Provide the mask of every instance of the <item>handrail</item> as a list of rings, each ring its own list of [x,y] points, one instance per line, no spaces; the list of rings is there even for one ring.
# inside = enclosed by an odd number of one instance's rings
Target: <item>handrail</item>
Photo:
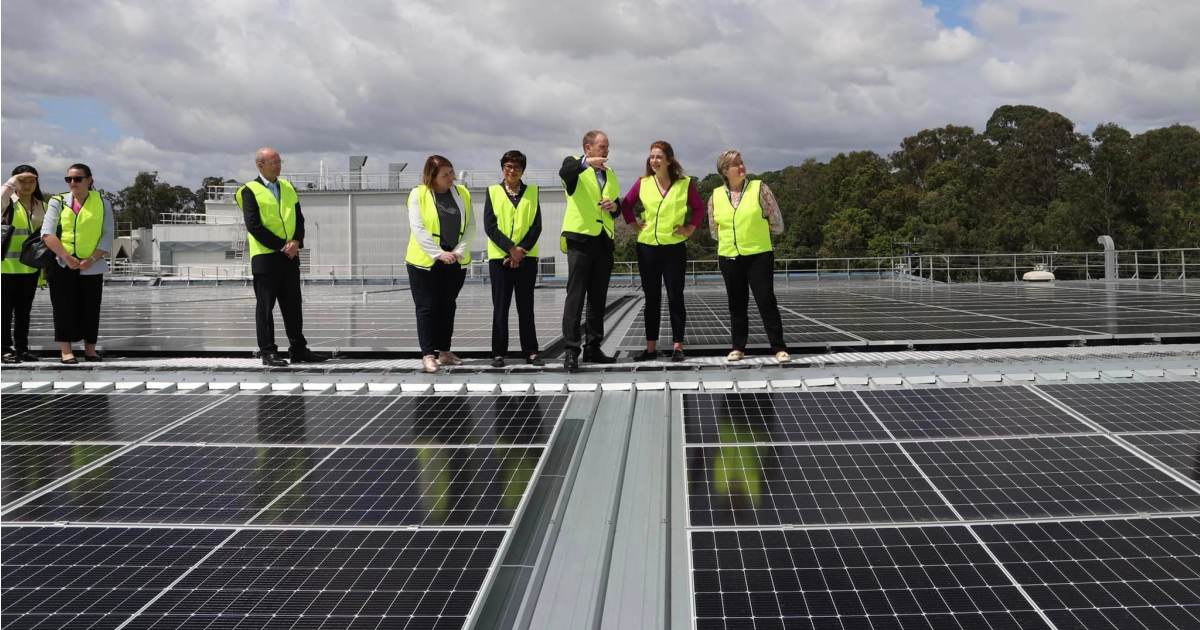
[[[421,175],[415,172],[381,173],[328,172],[322,173],[299,172],[281,174],[301,192],[310,191],[377,191],[396,190],[407,191],[421,183]],[[475,170],[458,172],[457,182],[471,187],[483,187],[502,181],[500,171]],[[547,187],[562,185],[556,170],[527,170],[522,177],[526,183]],[[206,187],[208,200],[232,200],[232,196],[242,184],[219,184]]]

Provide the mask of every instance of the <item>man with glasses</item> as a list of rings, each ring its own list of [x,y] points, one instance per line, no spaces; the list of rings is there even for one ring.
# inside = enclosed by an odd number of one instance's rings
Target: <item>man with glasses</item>
[[[255,161],[260,175],[237,190],[235,198],[242,211],[247,229],[256,304],[256,328],[257,342],[263,366],[280,367],[288,365],[275,344],[273,310],[278,300],[289,345],[291,363],[316,363],[326,361],[328,357],[311,351],[302,332],[301,292],[299,252],[303,246],[304,222],[296,190],[288,180],[280,177],[281,161],[279,153],[272,148],[264,147],[257,151]]]

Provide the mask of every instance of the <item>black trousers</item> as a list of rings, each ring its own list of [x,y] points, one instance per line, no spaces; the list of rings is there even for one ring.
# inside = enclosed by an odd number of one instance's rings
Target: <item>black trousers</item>
[[[786,350],[781,319],[773,287],[774,252],[765,252],[759,254],[719,259],[719,267],[726,285],[732,335],[732,348],[745,351],[749,332],[748,311],[749,292],[752,292],[765,328],[772,351]]]
[[[303,325],[300,268],[298,259],[289,259],[280,252],[255,256],[252,262],[254,292],[256,297],[256,309],[255,313],[257,344],[261,352],[278,352],[278,347],[275,342],[273,310],[277,301],[289,343],[289,351],[294,352],[307,348],[307,342],[302,332]]]
[[[661,323],[662,286],[666,287],[673,342],[683,343],[684,339],[686,320],[686,309],[684,301],[684,285],[687,256],[686,243],[654,246],[638,243],[636,247],[642,287],[645,298],[644,307],[645,336],[648,341],[658,341]]]
[[[522,355],[527,357],[538,352],[538,343],[534,315],[534,291],[537,279],[538,258],[525,257],[516,269],[503,265],[503,260],[489,260],[489,267],[493,308],[492,331],[492,356],[502,356],[507,354],[509,342],[509,314],[513,296],[515,290],[519,327],[519,332]]]
[[[59,342],[74,342],[82,340],[86,343],[95,344],[98,338],[103,282],[103,274],[91,275],[82,275],[80,271],[61,267],[55,261],[47,266],[47,276],[52,304],[55,334],[55,340]]]
[[[613,254],[611,249],[598,239],[591,243],[579,243],[568,239],[568,275],[563,320],[564,345],[567,352],[578,354],[582,346],[598,350],[604,336],[604,317],[608,287],[613,264]],[[586,322],[581,328],[581,319],[586,302]]]
[[[32,306],[36,295],[39,273],[2,273],[2,289],[0,289],[3,313],[3,351],[7,353],[14,351],[23,352],[28,350],[28,335]]]
[[[411,265],[406,265],[416,313],[418,340],[422,356],[435,354],[440,351],[449,352],[451,347],[456,309],[456,300],[465,280],[466,272],[458,263],[444,263],[435,261],[431,269],[427,270]]]

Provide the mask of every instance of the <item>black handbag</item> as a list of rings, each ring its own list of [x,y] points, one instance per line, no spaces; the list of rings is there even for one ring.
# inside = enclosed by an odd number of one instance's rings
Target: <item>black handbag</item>
[[[55,255],[43,241],[42,236],[39,234],[28,237],[22,247],[20,254],[20,262],[25,265],[37,268],[44,268],[51,264],[55,257]]]
[[[0,257],[3,257],[8,251],[14,232],[13,220],[14,212],[12,201],[10,201],[3,211],[2,226],[0,233],[2,233],[2,246],[0,246]]]

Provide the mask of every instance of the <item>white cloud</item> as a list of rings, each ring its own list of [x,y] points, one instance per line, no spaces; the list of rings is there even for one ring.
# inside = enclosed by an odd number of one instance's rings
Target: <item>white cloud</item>
[[[314,0],[248,3],[232,0],[197,3],[80,2],[68,4],[7,0],[3,4],[3,163],[34,160],[43,170],[83,159],[115,181],[130,181],[137,170],[158,170],[166,180],[194,187],[204,175],[248,176],[254,149],[267,143],[282,149],[289,170],[316,170],[319,159],[343,171],[348,153],[370,154],[369,171],[393,160],[418,164],[432,151],[450,156],[460,168],[492,168],[502,151],[516,146],[529,154],[532,168],[554,168],[590,126],[610,131],[616,164],[625,174],[638,171],[650,140],[669,139],[692,173],[708,173],[717,152],[732,145],[744,149],[753,169],[774,168],[847,149],[893,150],[903,136],[948,123],[981,126],[996,106],[1017,101],[1056,109],[1088,131],[1096,122],[1115,121],[1135,131],[1176,121],[1197,124],[1200,95],[1200,53],[1190,40],[1200,29],[1200,3],[986,0],[975,9],[971,29],[945,27],[919,0],[738,0],[623,0],[611,3],[460,0],[454,3],[419,0],[336,3]],[[89,126],[45,118],[36,101],[55,96],[85,96],[101,102],[128,137],[115,140],[65,132]],[[47,33],[73,33],[86,24],[88,37],[25,37],[28,23]]]

